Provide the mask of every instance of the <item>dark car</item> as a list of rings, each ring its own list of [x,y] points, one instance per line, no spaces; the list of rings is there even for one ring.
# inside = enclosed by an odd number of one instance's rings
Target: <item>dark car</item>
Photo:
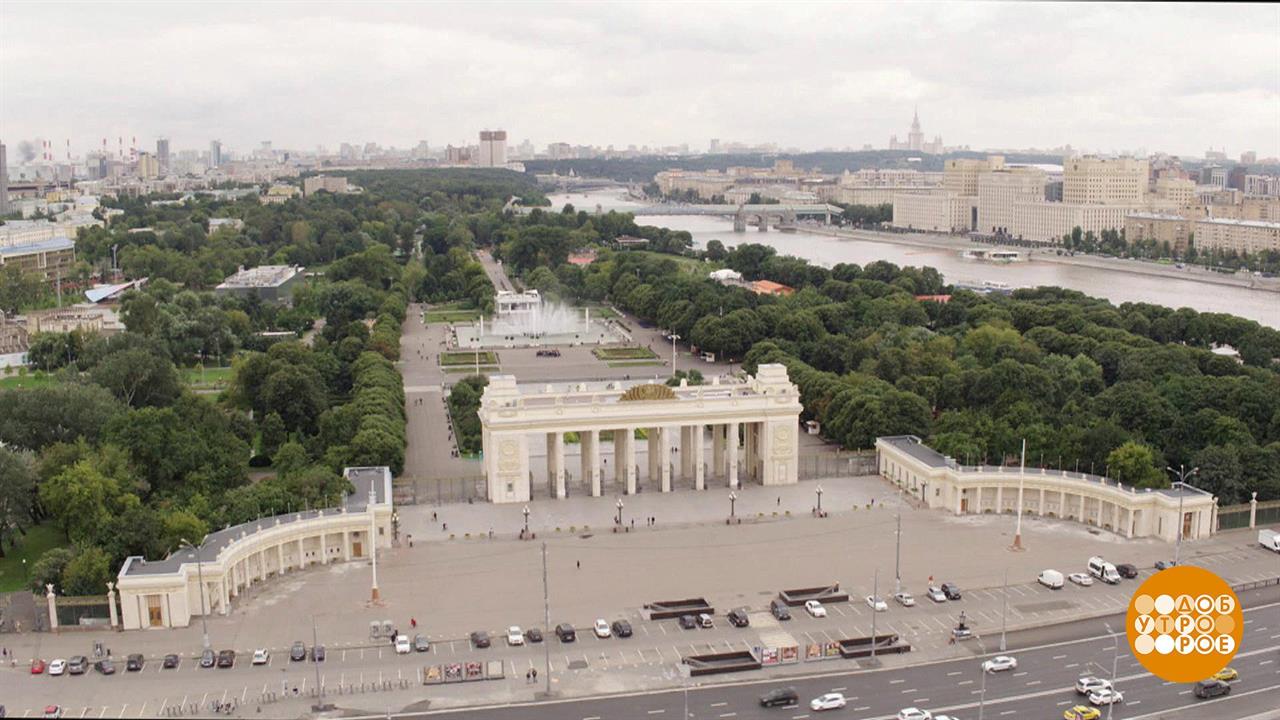
[[[1230,684],[1217,679],[1206,679],[1198,682],[1194,689],[1194,695],[1198,698],[1211,698],[1229,694],[1231,690]]]
[[[1155,569],[1158,571],[1173,567],[1177,564],[1173,561],[1162,560],[1155,562]]]
[[[218,652],[216,664],[218,668],[233,668],[236,654],[234,650],[225,649]]]
[[[213,650],[209,649],[202,650],[202,652],[199,664],[201,668],[211,668],[215,666],[216,662],[216,656]]]
[[[141,671],[144,666],[144,655],[135,653],[127,656],[126,665],[126,670],[131,672],[136,671]]]
[[[474,648],[486,648],[490,647],[491,642],[487,631],[481,630],[470,633],[470,639],[471,643]]]
[[[762,707],[777,707],[793,705],[797,704],[799,700],[798,692],[793,688],[777,688],[770,691],[760,697],[759,702]]]
[[[427,652],[430,648],[429,642],[425,636],[421,634],[415,634],[413,641],[413,647],[416,652]]]
[[[576,639],[576,632],[573,626],[567,623],[561,623],[555,627],[555,633],[562,643],[574,642]]]
[[[697,620],[695,616],[690,614],[680,615],[679,622],[679,626],[683,629],[695,629],[697,626]]]
[[[611,627],[612,633],[615,637],[626,638],[633,636],[633,631],[632,627],[626,619],[620,619],[613,622]]]
[[[177,654],[168,654],[164,656],[162,664],[162,669],[174,669],[179,667],[180,659]]]
[[[67,669],[67,673],[71,675],[80,675],[85,673],[88,668],[88,659],[84,656],[73,656],[68,660]]]
[[[1138,577],[1139,572],[1135,565],[1127,563],[1116,565],[1117,573],[1123,578],[1131,579]]]
[[[303,661],[307,657],[306,648],[303,642],[299,641],[295,641],[291,646],[289,655],[291,661]]]
[[[543,635],[540,629],[536,628],[529,628],[524,633],[527,641],[531,643],[539,643],[543,641]]]
[[[941,586],[941,590],[948,600],[961,600],[961,593],[959,589],[954,583],[944,582]]]
[[[749,624],[749,619],[745,609],[736,609],[728,612],[728,620],[733,627],[747,627]]]
[[[325,647],[322,645],[316,645],[311,648],[310,654],[313,662],[323,662],[326,656]]]
[[[104,658],[94,663],[94,669],[101,674],[106,675],[113,675],[116,671],[114,664],[109,658]]]
[[[774,599],[770,604],[770,612],[778,621],[786,621],[791,619],[789,608],[781,599]]]

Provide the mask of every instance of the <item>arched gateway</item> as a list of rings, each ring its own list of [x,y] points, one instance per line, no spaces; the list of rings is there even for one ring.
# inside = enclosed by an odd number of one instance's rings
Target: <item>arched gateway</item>
[[[766,364],[744,382],[715,377],[709,385],[670,387],[645,381],[620,381],[560,384],[520,384],[510,375],[492,376],[482,398],[479,414],[482,425],[485,475],[489,500],[496,503],[529,501],[534,480],[530,460],[530,442],[545,443],[549,495],[566,498],[568,470],[565,461],[565,433],[576,433],[581,446],[581,480],[594,497],[606,493],[635,494],[642,476],[636,461],[637,434],[647,442],[647,474],[643,477],[650,489],[670,492],[674,478],[692,479],[696,489],[704,489],[708,477],[725,482],[728,487],[738,488],[740,477],[766,485],[792,484],[797,481],[799,394],[782,365]],[[606,479],[601,456],[602,432],[612,437],[614,462]],[[709,434],[711,453],[705,453]]]

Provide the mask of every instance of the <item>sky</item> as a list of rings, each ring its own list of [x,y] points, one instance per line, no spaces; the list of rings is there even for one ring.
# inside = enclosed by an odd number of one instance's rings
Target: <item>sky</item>
[[[70,3],[3,0],[0,4],[0,137],[12,150],[23,140],[50,138],[61,154],[68,138],[75,154],[136,136],[142,149],[167,135],[174,149],[205,148],[212,137],[243,151],[270,139],[276,148],[311,149],[367,141],[398,147],[475,143],[481,128],[507,129],[510,146],[528,138],[541,150],[550,142],[626,147],[688,144],[703,151],[711,138],[805,149],[885,147],[892,133],[904,140],[916,107],[927,139],[940,134],[947,146],[1052,148],[1066,144],[1102,153],[1141,149],[1198,157],[1210,148],[1280,157],[1280,5],[918,2],[876,3],[630,3],[230,2]]]

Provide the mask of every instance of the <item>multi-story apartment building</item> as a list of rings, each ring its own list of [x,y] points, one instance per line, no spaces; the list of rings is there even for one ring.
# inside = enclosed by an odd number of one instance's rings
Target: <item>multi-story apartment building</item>
[[[1013,166],[979,174],[977,186],[977,230],[982,233],[1008,233],[1014,221],[1014,208],[1019,203],[1044,201],[1047,175],[1042,168],[1024,166]]]
[[[1239,255],[1253,255],[1267,250],[1280,252],[1280,222],[1212,218],[1195,221],[1194,242],[1196,249],[1202,252],[1216,250],[1225,252],[1234,250]]]
[[[1125,238],[1130,244],[1153,241],[1159,245],[1167,243],[1172,251],[1179,255],[1185,254],[1194,224],[1194,220],[1181,215],[1158,213],[1134,212],[1126,215],[1124,222]]]
[[[974,229],[977,197],[973,196],[962,196],[944,190],[926,193],[898,193],[893,196],[893,226],[898,228],[949,233],[967,232]]]
[[[1004,156],[993,155],[983,159],[964,158],[947,160],[944,166],[942,188],[947,192],[962,196],[978,196],[978,182],[980,175],[1004,168]]]
[[[507,133],[503,130],[485,130],[480,132],[479,152],[477,159],[477,164],[482,167],[504,167],[507,163],[507,153],[506,149]]]
[[[1063,202],[1069,204],[1122,205],[1135,205],[1145,201],[1149,170],[1148,161],[1128,157],[1108,158],[1093,156],[1066,159],[1064,166]]]

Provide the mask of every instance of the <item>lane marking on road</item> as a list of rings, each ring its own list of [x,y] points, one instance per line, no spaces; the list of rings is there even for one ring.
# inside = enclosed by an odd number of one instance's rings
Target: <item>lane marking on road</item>
[[[1006,710],[1008,711],[1003,711],[1000,713],[1000,717],[1001,716],[1009,715],[1018,712],[1017,710]]]
[[[1077,667],[1081,664],[1079,663],[1071,663],[1073,664],[1068,664],[1064,665],[1064,668],[1072,668]]]
[[[847,686],[842,686],[838,687],[831,688],[831,692],[842,692],[846,690],[847,690]]]
[[[725,718],[736,717],[738,713],[734,712],[731,712],[727,713],[723,713],[718,716],[721,718]]]
[[[724,701],[720,701],[722,702],[712,703],[711,702],[710,707],[714,708],[719,707],[724,707],[728,705],[728,703]]]
[[[1271,663],[1275,661],[1272,658],[1271,660],[1268,660],[1262,661],[1258,664],[1260,665],[1266,665]]]
[[[1019,671],[1021,672],[1016,672],[1011,676],[1015,677],[1019,677],[1024,676],[1028,674],[1027,671]]]
[[[116,717],[120,718],[124,718],[128,709],[129,705],[126,703],[122,708],[121,713]],[[142,713],[140,711],[139,715],[140,717]]]
[[[665,713],[665,709],[659,709],[655,710],[651,710],[647,711],[647,714],[652,715],[662,714]]]
[[[1062,654],[1053,656],[1052,657],[1053,660],[1058,660],[1066,658],[1068,656],[1065,654]]]
[[[1043,682],[1040,680],[1036,680],[1032,681],[1028,681],[1026,684],[1028,686],[1033,686],[1041,684]]]
[[[949,677],[963,674],[963,671],[952,671],[945,674]]]
[[[974,683],[976,681],[970,680],[965,680],[957,682],[957,686],[969,685]]]
[[[909,694],[917,692],[917,689],[913,688],[909,688],[911,689],[905,689],[900,692],[903,694]]]
[[[905,682],[905,679],[891,679],[888,684],[897,684]]]
[[[601,716],[588,716],[581,719],[584,720],[601,720]]]

